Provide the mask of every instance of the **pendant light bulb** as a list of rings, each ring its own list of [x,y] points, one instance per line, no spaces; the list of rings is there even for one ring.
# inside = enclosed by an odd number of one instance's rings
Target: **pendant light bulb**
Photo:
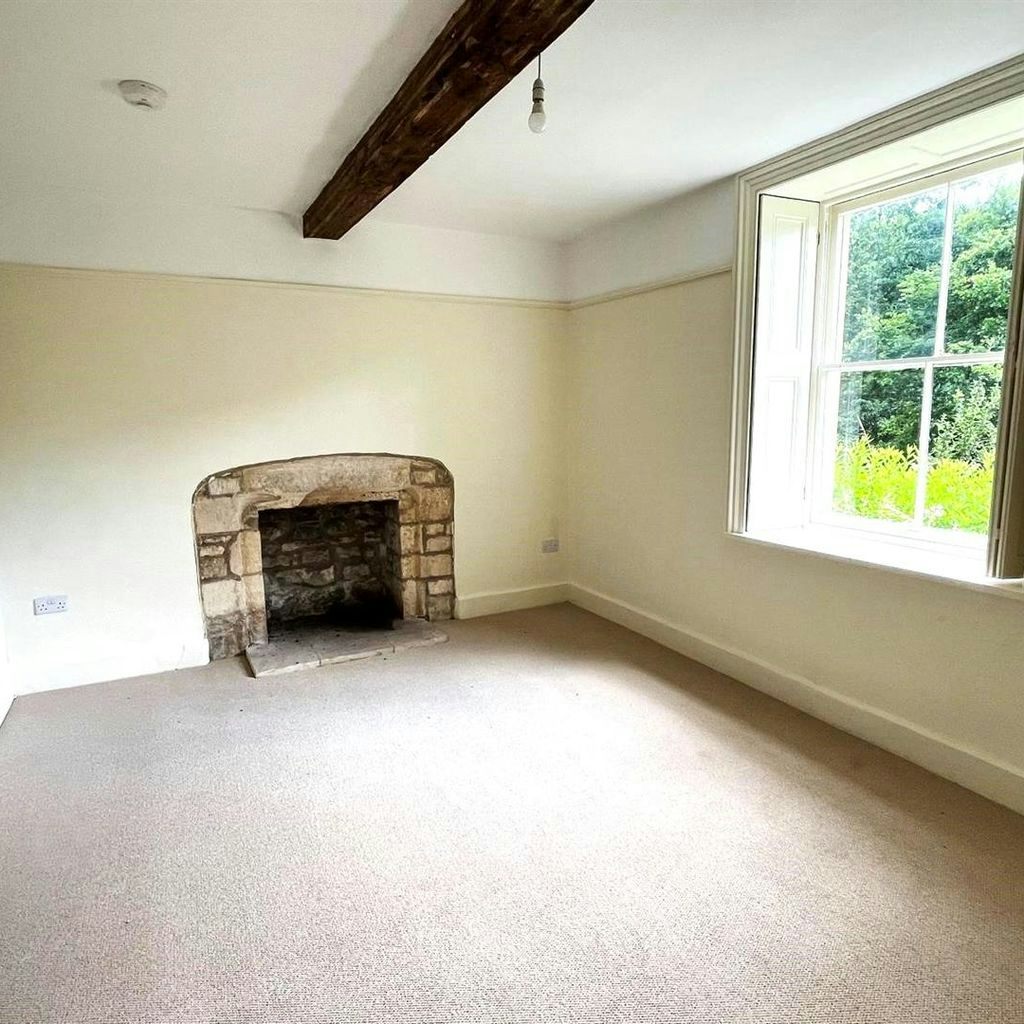
[[[528,120],[528,124],[531,131],[537,134],[544,132],[546,125],[546,117],[543,104],[543,100],[535,100]]]
[[[538,55],[538,76],[533,84],[532,93],[532,109],[528,121],[528,126],[533,133],[540,134],[546,129],[546,116],[544,107],[545,91],[544,84],[541,76],[541,59]]]

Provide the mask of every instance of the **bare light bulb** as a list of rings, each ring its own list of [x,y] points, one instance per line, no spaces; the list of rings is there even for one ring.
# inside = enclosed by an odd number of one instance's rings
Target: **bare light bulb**
[[[541,58],[538,54],[538,76],[533,84],[532,93],[532,110],[528,120],[528,126],[533,133],[540,134],[546,129],[546,117],[544,107],[545,87],[540,75],[541,71]]]
[[[546,126],[546,117],[544,109],[543,100],[533,102],[532,111],[528,119],[528,124],[531,131],[537,134],[543,133]]]

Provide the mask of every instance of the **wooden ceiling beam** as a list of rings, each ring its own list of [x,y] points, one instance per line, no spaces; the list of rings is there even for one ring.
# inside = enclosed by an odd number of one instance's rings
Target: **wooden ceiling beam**
[[[415,171],[496,94],[581,15],[594,0],[465,0],[392,98],[303,216],[304,237],[339,239]]]

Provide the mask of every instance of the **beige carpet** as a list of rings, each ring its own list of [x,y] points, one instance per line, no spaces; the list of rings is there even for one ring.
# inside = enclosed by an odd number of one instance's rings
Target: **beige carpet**
[[[1007,1024],[1024,1021],[1024,819],[579,610],[564,606],[453,624],[449,644],[254,682],[236,660],[197,670],[20,698],[0,733],[0,1021],[35,1022],[604,1022]]]

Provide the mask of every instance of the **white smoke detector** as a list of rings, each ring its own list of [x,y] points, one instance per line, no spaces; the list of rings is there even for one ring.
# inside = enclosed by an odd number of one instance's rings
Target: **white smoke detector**
[[[151,83],[140,80],[123,80],[118,83],[118,88],[125,101],[131,105],[149,109],[160,109],[164,106],[167,96],[165,90]]]

